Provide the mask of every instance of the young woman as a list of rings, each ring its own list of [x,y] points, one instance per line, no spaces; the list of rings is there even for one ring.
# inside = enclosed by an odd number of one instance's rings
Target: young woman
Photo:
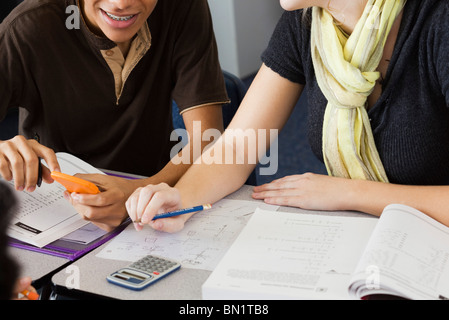
[[[400,203],[409,205],[448,225],[449,180],[449,59],[445,53],[449,48],[449,23],[446,18],[449,13],[449,3],[441,0],[359,0],[282,0],[281,4],[286,11],[280,20],[268,47],[262,56],[263,64],[245,98],[229,129],[281,129],[302,92],[307,91],[309,112],[309,138],[313,151],[326,165],[329,175],[321,175],[309,173],[289,176],[255,188],[253,197],[274,204],[324,210],[354,210],[379,215],[387,204]],[[128,213],[132,219],[146,223],[156,229],[173,232],[181,229],[189,216],[151,221],[152,216],[159,212],[218,200],[239,188],[254,167],[250,165],[210,164],[199,164],[192,167],[176,185],[175,189],[162,185],[151,185],[136,191],[127,202]],[[216,144],[212,151],[219,152],[220,145]],[[224,141],[229,134],[228,130],[221,136]],[[238,145],[234,144],[234,152],[238,151]]]

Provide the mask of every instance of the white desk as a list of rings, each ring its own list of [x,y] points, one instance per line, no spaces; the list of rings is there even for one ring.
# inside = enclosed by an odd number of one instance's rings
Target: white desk
[[[20,266],[20,276],[27,276],[31,277],[34,281],[38,281],[54,271],[70,263],[71,262],[67,259],[53,256],[41,253],[26,250],[13,247],[8,248],[12,257]]]
[[[54,287],[54,295],[63,295],[68,296],[81,297],[98,298],[130,299],[135,300],[148,299],[155,300],[159,299],[174,300],[198,300],[202,298],[201,291],[201,287],[208,277],[211,272],[206,270],[183,268],[160,281],[141,291],[133,291],[108,283],[106,279],[107,275],[129,264],[129,262],[106,259],[100,258],[95,256],[108,244],[104,244],[72,264],[71,268],[75,267],[79,269],[79,289],[66,289],[66,283],[67,279],[70,274],[63,270],[60,271],[53,276],[52,280]],[[249,200],[256,201],[251,198],[252,186],[244,186],[238,191],[226,198],[230,199]],[[352,212],[345,212],[331,213],[324,211],[313,211],[314,214],[337,214],[343,216],[359,216],[364,214]],[[302,213],[310,213],[312,212],[296,208],[282,207],[281,210],[286,211]]]
[[[51,276],[56,272],[68,266],[71,262],[70,260],[45,254],[26,250],[13,247],[9,247],[10,256],[18,263],[20,269],[19,272],[19,276],[22,277],[29,276],[33,280],[33,284],[36,289],[42,289],[41,296],[42,300],[48,299],[50,293],[50,285]]]

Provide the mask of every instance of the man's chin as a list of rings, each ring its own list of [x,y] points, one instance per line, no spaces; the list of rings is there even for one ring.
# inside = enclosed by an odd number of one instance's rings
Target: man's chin
[[[129,41],[133,38],[136,33],[132,33],[130,32],[124,35],[123,32],[106,32],[108,33],[104,33],[106,37],[117,44],[121,43],[125,43]]]

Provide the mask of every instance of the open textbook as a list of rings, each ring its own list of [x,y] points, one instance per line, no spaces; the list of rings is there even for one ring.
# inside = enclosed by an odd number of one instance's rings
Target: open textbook
[[[244,229],[204,284],[202,290],[204,299],[365,299],[375,295],[387,295],[409,299],[446,299],[449,295],[449,228],[437,222],[426,215],[412,208],[401,205],[388,205],[380,218],[363,216],[359,217],[351,217],[275,212],[257,209]]]
[[[417,210],[403,205],[391,205],[386,207],[373,233],[355,270],[352,275],[349,287],[349,294],[355,298],[362,298],[374,295],[390,295],[410,299],[421,300],[440,299],[445,300],[449,298],[449,228]]]
[[[82,218],[76,211],[72,205],[63,197],[64,187],[55,181],[51,184],[42,183],[42,186],[38,188],[33,192],[16,192],[18,204],[10,226],[8,232],[10,237],[35,246],[40,248],[49,244],[70,234],[71,238],[75,237],[83,232],[81,228],[89,223]],[[56,153],[62,173],[73,175],[77,173],[96,173],[103,174],[103,172],[78,158],[66,153]],[[97,228],[84,230],[84,235],[89,231],[89,237],[100,237],[102,231]],[[8,182],[13,186],[14,182]],[[76,239],[71,239],[74,241],[80,241]],[[74,231],[78,232],[71,234]]]

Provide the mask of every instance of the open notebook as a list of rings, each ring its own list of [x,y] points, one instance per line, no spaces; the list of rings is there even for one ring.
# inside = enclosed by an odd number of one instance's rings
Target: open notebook
[[[63,197],[64,187],[58,183],[44,184],[33,192],[15,192],[18,204],[8,231],[11,246],[51,254],[73,260],[103,243],[121,231],[129,222],[109,233],[84,220],[76,211],[74,207]],[[62,172],[72,175],[79,173],[90,173],[105,174],[99,170],[75,156],[65,153],[56,153]],[[8,183],[13,185],[13,181]]]

